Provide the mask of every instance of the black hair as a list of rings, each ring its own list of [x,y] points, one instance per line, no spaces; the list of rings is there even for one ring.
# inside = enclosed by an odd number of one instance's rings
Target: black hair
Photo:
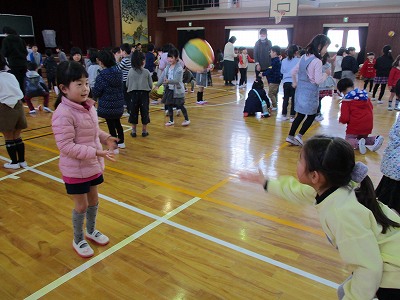
[[[31,71],[35,71],[38,67],[37,63],[35,62],[28,62],[27,66],[27,70]]]
[[[70,51],[70,60],[73,60],[73,56],[77,54],[81,55],[81,59],[80,61],[83,65],[83,59],[82,50],[78,47],[72,47]]]
[[[321,55],[320,54],[321,49],[326,45],[329,45],[331,42],[329,38],[326,35],[322,34],[317,34],[312,40],[306,47],[307,54],[314,54],[317,58],[322,59]]]
[[[153,52],[155,48],[154,45],[154,44],[149,43],[147,46],[147,51],[149,52]]]
[[[165,53],[168,53],[170,49],[175,48],[173,44],[169,43],[167,44],[166,44],[162,47],[161,51]]]
[[[125,43],[120,46],[121,51],[125,51],[128,55],[131,53],[131,46],[127,43]]]
[[[136,50],[135,52],[134,50],[131,60],[132,69],[133,67],[135,70],[139,70],[143,67],[143,63],[145,60],[145,56],[143,53],[143,52]]]
[[[232,44],[236,42],[235,41],[238,39],[234,36],[233,36],[229,38],[228,42],[231,42]]]
[[[279,56],[281,52],[281,48],[279,46],[275,45],[271,47],[271,51],[274,52]]]
[[[287,50],[287,54],[288,60],[290,60],[294,58],[295,57],[295,53],[299,51],[299,47],[297,45],[293,44],[294,45],[290,45]]]
[[[265,28],[261,28],[259,32],[259,34],[267,34],[267,29]]]
[[[168,52],[167,58],[168,57],[172,57],[178,59],[179,57],[179,50],[175,48],[171,48]]]
[[[63,50],[62,46],[57,45],[55,49],[59,49],[60,51],[64,51]]]
[[[386,56],[390,58],[392,58],[392,53],[391,55],[392,49],[391,51],[392,47],[389,45],[385,45],[382,50],[384,56]]]
[[[4,26],[3,29],[3,34],[6,34],[17,35],[17,34],[16,30],[8,26]]]
[[[107,50],[100,50],[97,54],[97,59],[107,68],[109,68],[115,66],[116,64],[115,58],[112,52]]]
[[[316,171],[323,174],[327,184],[324,188],[348,186],[351,180],[351,174],[355,165],[355,156],[353,147],[345,140],[341,138],[320,135],[313,137],[305,142],[302,151],[308,172]],[[389,219],[383,212],[377,200],[373,184],[368,174],[357,189],[354,190],[358,201],[372,212],[376,220],[382,227],[382,232],[384,235],[390,227],[400,227],[400,224]]]
[[[92,48],[91,49],[90,48],[88,52],[89,56],[89,58],[88,56],[89,60],[93,63],[96,63],[96,60],[98,56],[98,52],[100,51],[96,50],[98,49]]]
[[[343,56],[343,54],[346,50],[346,48],[343,47],[339,48],[339,49],[336,54],[338,56]]]
[[[350,53],[350,51],[354,51],[357,50],[353,47],[348,47],[347,49]]]
[[[342,78],[344,79],[340,79],[337,84],[337,89],[339,92],[343,92],[347,90],[348,88],[353,87],[354,87],[354,83],[352,79],[348,78]]]
[[[263,89],[264,87],[263,81],[261,79],[257,79],[253,82],[252,87],[252,89]]]
[[[5,70],[6,66],[8,66],[7,62],[4,56],[0,53],[0,70]]]
[[[400,56],[399,54],[395,59],[392,65],[394,67],[398,67],[399,66]]]
[[[59,85],[69,86],[71,82],[79,80],[83,77],[88,78],[88,74],[84,66],[78,62],[74,61],[62,61],[57,67],[57,71],[56,75],[57,85],[60,91],[57,97],[55,104],[55,109],[61,103],[61,99],[64,95]]]
[[[45,53],[47,57],[51,57],[53,53],[51,49],[47,49],[46,48]]]
[[[324,66],[327,62],[329,58],[330,57],[328,52],[326,52],[322,58],[322,63]]]
[[[367,56],[371,56],[371,55],[375,56],[374,52],[369,52],[368,51]]]
[[[152,81],[154,82],[158,82],[158,77],[157,72],[153,72],[152,75]]]

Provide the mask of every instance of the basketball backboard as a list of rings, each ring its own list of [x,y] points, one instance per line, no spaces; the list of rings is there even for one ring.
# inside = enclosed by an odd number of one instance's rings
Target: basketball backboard
[[[284,16],[297,16],[298,10],[298,0],[270,0],[270,12],[269,17],[275,17],[279,15],[279,17],[284,10]]]

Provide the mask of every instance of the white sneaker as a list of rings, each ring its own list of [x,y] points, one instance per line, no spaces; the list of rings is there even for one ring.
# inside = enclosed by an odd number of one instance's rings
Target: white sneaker
[[[9,169],[19,169],[20,167],[19,163],[14,164],[10,163],[5,163],[4,166],[4,168]]]
[[[286,116],[282,116],[282,121],[287,121],[289,118]]]
[[[365,154],[366,153],[366,149],[365,140],[366,139],[362,138],[358,141],[359,150],[361,154]]]
[[[205,104],[204,101],[197,101],[196,104],[201,105]]]
[[[286,138],[286,142],[290,143],[292,145],[297,146],[301,146],[301,145],[297,140],[292,137],[287,136],[289,137]]]
[[[80,241],[77,245],[73,239],[72,247],[73,245],[73,249],[77,252],[77,254],[83,258],[87,258],[92,256],[94,255],[94,251],[93,250],[85,240]]]
[[[395,106],[394,110],[395,109],[397,112],[398,110],[399,112],[400,108],[399,106]]]
[[[125,112],[124,111],[123,116],[128,117],[131,115],[127,112]]]
[[[385,103],[381,100],[378,100],[377,103],[378,104],[382,104]]]
[[[29,166],[28,165],[26,161],[22,161],[24,162],[20,162],[18,163],[21,168],[25,168]]]
[[[112,150],[114,154],[119,154],[119,149],[118,148],[113,150]]]
[[[384,139],[385,138],[379,135],[377,136],[376,136],[374,144],[370,149],[370,150],[374,152],[378,150],[379,150],[383,143]]]
[[[371,97],[371,101],[376,101],[376,98],[373,97],[372,99]]]
[[[299,134],[295,136],[294,139],[302,146],[303,145],[303,141],[301,136]]]
[[[181,125],[184,126],[188,126],[190,124],[190,120],[186,120],[184,121],[183,121]]]
[[[294,117],[290,117],[290,123],[294,123],[292,122],[296,119]]]
[[[390,106],[388,106],[388,111],[393,111],[393,108]]]
[[[109,242],[109,238],[105,235],[100,232],[101,231],[95,230],[94,230],[92,234],[90,234],[87,232],[85,233],[85,237],[90,240],[94,242],[99,245],[107,245]]]
[[[167,121],[169,122],[165,123],[165,126],[170,126],[174,125],[174,121]]]
[[[43,107],[43,110],[46,112],[51,113],[54,111],[52,110],[48,107]]]
[[[179,109],[177,110],[176,111],[176,116],[180,116],[181,114],[181,110]]]
[[[28,112],[30,113],[28,114],[36,114],[36,110],[32,110]]]
[[[277,111],[277,107],[272,107],[271,110],[273,111]]]
[[[127,148],[126,147],[125,143],[120,143],[119,145],[118,143],[118,148],[123,149]]]
[[[316,121],[320,122],[324,120],[324,117],[321,115],[319,115],[315,117],[315,121]]]

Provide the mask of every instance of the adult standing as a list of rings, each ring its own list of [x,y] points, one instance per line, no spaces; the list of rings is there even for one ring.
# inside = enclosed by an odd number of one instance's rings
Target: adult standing
[[[12,27],[5,26],[2,33],[6,35],[2,43],[2,47],[1,52],[6,59],[10,68],[10,72],[17,78],[20,88],[24,93],[24,80],[27,67],[27,61],[26,59],[28,52],[26,48],[26,44],[24,40],[20,38],[16,31]]]
[[[255,74],[257,79],[260,72],[263,72],[270,67],[271,63],[270,51],[272,47],[272,45],[271,41],[267,39],[267,30],[266,28],[262,28],[259,33],[259,39],[256,43],[254,47]]]
[[[236,40],[236,36],[232,36],[225,45],[224,50],[224,66],[223,73],[225,84],[225,86],[234,86],[234,85],[231,80],[234,80],[235,76],[235,68],[236,70],[235,58],[238,54],[235,54],[233,43],[234,44]]]

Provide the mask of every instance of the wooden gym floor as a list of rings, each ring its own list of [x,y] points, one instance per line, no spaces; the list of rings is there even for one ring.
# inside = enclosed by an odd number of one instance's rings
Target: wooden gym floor
[[[329,243],[321,230],[315,209],[311,206],[295,206],[264,192],[260,186],[239,181],[236,176],[239,170],[260,168],[271,177],[289,174],[294,176],[300,148],[291,146],[284,141],[291,124],[281,120],[280,110],[268,119],[242,118],[245,97],[252,83],[248,83],[247,91],[223,86],[219,73],[214,73],[213,86],[206,89],[204,97],[209,103],[201,107],[195,104],[196,93],[187,93],[187,109],[192,123],[187,127],[181,127],[182,116],[174,118],[176,125],[168,128],[163,125],[167,120],[161,106],[151,106],[151,121],[148,137],[130,138],[127,117],[122,118],[126,131],[126,149],[121,150],[116,163],[106,161],[105,182],[100,187],[101,198],[97,227],[111,238],[110,244],[104,247],[93,246],[96,255],[90,259],[81,259],[72,249],[71,212],[73,205],[65,190],[58,167],[58,152],[51,130],[51,114],[40,112],[35,116],[27,115],[29,128],[23,132],[26,149],[26,159],[30,168],[13,171],[0,168],[0,229],[2,237],[0,243],[0,299],[283,299],[336,299],[336,286],[350,274],[342,263],[337,252]],[[344,137],[345,126],[338,123],[339,99],[324,98],[322,108],[325,119],[320,123],[315,122],[304,138],[323,133]],[[373,133],[386,137],[398,113],[386,111],[388,92],[386,90],[385,104],[379,105],[374,104],[375,126]],[[381,177],[379,167],[382,153],[387,143],[386,139],[383,146],[377,153],[357,154],[357,159],[369,165],[371,177],[376,185]],[[5,163],[8,157],[2,141],[0,157]],[[105,123],[101,120],[100,127],[107,131]],[[250,82],[255,74],[249,72]]]

